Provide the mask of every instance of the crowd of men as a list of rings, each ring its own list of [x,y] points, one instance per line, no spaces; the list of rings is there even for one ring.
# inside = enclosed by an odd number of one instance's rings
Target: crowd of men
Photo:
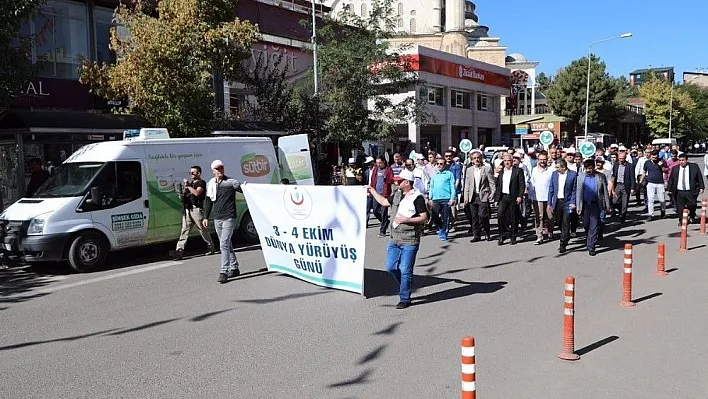
[[[496,209],[497,243],[503,246],[508,238],[510,245],[515,245],[529,224],[533,223],[537,246],[559,238],[559,252],[565,252],[570,238],[576,237],[581,223],[586,233],[586,246],[589,254],[594,257],[598,243],[604,238],[605,226],[611,218],[621,224],[626,223],[629,208],[634,204],[644,210],[639,214],[648,220],[667,217],[667,208],[673,207],[679,220],[684,208],[689,210],[689,223],[697,223],[698,196],[703,192],[704,184],[700,169],[675,147],[639,146],[626,147],[614,144],[605,149],[599,147],[594,155],[585,159],[572,147],[551,146],[547,151],[524,150],[511,148],[486,159],[483,146],[466,155],[451,148],[441,154],[430,151],[426,155],[413,152],[406,156],[396,153],[389,166],[383,157],[367,157],[362,168],[355,167],[355,159],[350,159],[351,166],[346,169],[350,184],[368,184],[379,194],[387,198],[392,192],[393,179],[404,170],[410,170],[415,178],[413,186],[425,199],[430,216],[429,227],[444,242],[458,227],[461,214],[468,220],[470,241],[492,240],[491,225],[492,210]],[[386,208],[369,196],[367,221],[372,213],[379,222],[379,236],[386,236],[389,228],[389,216]],[[657,201],[660,213],[655,213]]]

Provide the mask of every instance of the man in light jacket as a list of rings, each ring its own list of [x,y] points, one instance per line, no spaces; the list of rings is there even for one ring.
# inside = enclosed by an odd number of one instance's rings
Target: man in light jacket
[[[470,152],[471,163],[466,167],[463,197],[463,204],[464,211],[470,223],[470,234],[473,236],[471,242],[479,241],[482,229],[484,229],[484,233],[487,241],[491,241],[490,228],[490,204],[493,200],[495,194],[496,186],[493,171],[491,165],[484,163],[484,158],[482,152],[478,150]]]
[[[590,256],[595,256],[598,238],[602,233],[600,215],[601,211],[612,212],[607,179],[604,174],[595,172],[595,160],[589,159],[584,162],[578,174],[577,183],[576,210],[578,214],[582,215],[584,227],[587,235],[587,249]]]
[[[549,187],[553,170],[547,166],[548,158],[546,151],[540,151],[537,157],[537,165],[531,171],[529,181],[529,197],[532,202],[536,234],[537,238],[535,245],[539,245],[543,243],[546,237],[552,230],[552,226],[549,226],[549,222],[553,220],[552,214],[548,212],[548,197]]]

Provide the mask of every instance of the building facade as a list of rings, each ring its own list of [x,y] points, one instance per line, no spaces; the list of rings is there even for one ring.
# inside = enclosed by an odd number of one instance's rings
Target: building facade
[[[674,83],[675,79],[674,67],[662,67],[658,68],[638,69],[630,72],[630,87],[637,87],[641,85],[648,77],[648,75],[652,73],[656,75],[661,81],[668,82],[672,84]]]
[[[426,106],[430,119],[420,123],[412,121],[405,125],[396,126],[396,134],[398,139],[409,143],[412,148],[419,150],[424,148],[440,151],[452,146],[457,147],[461,139],[470,139],[476,147],[481,144],[492,145],[500,142],[500,97],[508,93],[510,86],[510,75],[507,69],[421,46],[413,46],[402,53],[412,59],[413,69],[422,83],[408,91],[397,94],[397,99],[402,100],[416,95]]]

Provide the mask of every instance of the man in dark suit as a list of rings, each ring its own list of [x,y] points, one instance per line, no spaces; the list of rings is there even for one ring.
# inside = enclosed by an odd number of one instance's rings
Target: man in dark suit
[[[572,214],[575,214],[576,204],[577,180],[577,172],[567,169],[567,162],[561,159],[556,162],[556,168],[551,177],[551,183],[549,187],[548,200],[548,213],[553,216],[554,222],[550,223],[552,228],[556,222],[561,225],[561,235],[559,249],[559,253],[564,253],[570,237],[570,219]]]
[[[587,249],[590,256],[595,256],[597,241],[602,233],[601,226],[601,211],[612,212],[611,204],[606,176],[602,173],[595,172],[595,161],[588,159],[583,163],[583,167],[578,174],[576,187],[576,212],[583,216],[583,225],[587,235]]]
[[[609,193],[615,207],[619,206],[620,210],[620,222],[625,223],[630,196],[634,192],[636,184],[634,169],[633,165],[626,161],[626,152],[621,151],[618,155],[618,162],[613,165],[612,174],[612,178],[609,183]]]
[[[696,219],[696,212],[698,196],[702,194],[705,188],[704,184],[703,177],[697,164],[688,162],[687,154],[684,153],[679,156],[678,160],[679,164],[671,170],[668,185],[668,190],[675,198],[677,211],[679,219],[679,226],[681,223],[683,209],[689,209],[689,223],[695,223]]]
[[[471,164],[467,166],[464,176],[465,176],[463,197],[465,213],[470,223],[470,232],[473,237],[471,242],[478,242],[483,228],[487,241],[491,240],[489,219],[490,217],[490,203],[495,196],[496,188],[492,166],[484,164],[482,151],[475,150],[470,153]]]
[[[518,231],[517,220],[517,213],[525,193],[525,179],[523,171],[520,168],[513,166],[511,154],[507,153],[503,155],[503,167],[497,178],[496,185],[495,199],[498,204],[498,224],[500,236],[499,237],[498,245],[503,245],[505,235],[508,233],[511,239],[511,245],[515,245]],[[510,220],[510,231],[506,221]]]

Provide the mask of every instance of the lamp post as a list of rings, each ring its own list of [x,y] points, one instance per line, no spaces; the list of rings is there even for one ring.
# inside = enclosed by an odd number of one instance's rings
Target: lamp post
[[[311,0],[312,8],[312,34],[311,41],[313,49],[313,60],[314,82],[314,95],[316,96],[318,93],[318,64],[317,60],[318,56],[317,50],[316,27],[316,15],[315,0]]]
[[[674,85],[672,80],[671,84],[670,97],[670,110],[668,128],[668,138],[671,139],[672,137],[672,120],[673,100],[673,87]]]
[[[588,61],[587,80],[586,95],[585,116],[584,137],[584,141],[587,141],[588,137],[588,125],[589,103],[590,77],[591,63],[591,50],[594,45],[605,42],[620,39],[632,37],[632,33],[624,33],[624,34],[617,36],[593,42],[589,44],[588,51]]]

